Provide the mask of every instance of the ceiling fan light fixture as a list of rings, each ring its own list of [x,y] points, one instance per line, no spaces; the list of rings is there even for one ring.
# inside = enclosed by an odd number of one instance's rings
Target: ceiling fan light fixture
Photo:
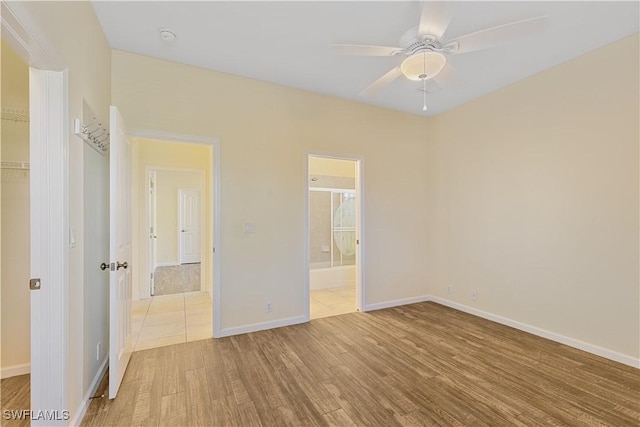
[[[427,51],[425,52],[419,52],[412,55],[407,58],[401,63],[400,68],[405,77],[411,80],[416,81],[430,79],[438,75],[442,70],[447,62],[445,56],[438,52]]]

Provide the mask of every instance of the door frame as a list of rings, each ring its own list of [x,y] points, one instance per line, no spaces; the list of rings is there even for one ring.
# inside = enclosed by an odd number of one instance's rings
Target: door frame
[[[149,292],[150,296],[154,295],[155,287],[153,274],[157,265],[157,245],[156,241],[157,237],[157,183],[156,169],[145,171],[147,192],[147,224],[149,232],[148,245],[149,254],[147,266],[148,265],[150,280]],[[153,200],[151,200],[151,181],[154,185],[153,192]]]
[[[221,254],[222,250],[221,237],[221,211],[222,213],[220,184],[221,178],[221,157],[220,140],[215,137],[207,137],[188,135],[175,134],[152,130],[135,129],[130,131],[130,136],[140,138],[151,139],[182,143],[191,143],[211,146],[212,150],[212,174],[210,182],[213,193],[208,202],[213,216],[213,225],[211,230],[213,246],[212,248],[207,248],[202,252],[202,256],[208,256],[212,266],[212,295],[213,337],[218,338],[222,336],[220,323],[221,319]]]
[[[151,173],[162,171],[199,173],[200,179],[201,189],[204,189],[205,177],[205,171],[200,169],[181,168],[147,165],[145,168],[145,200],[146,212],[139,211],[138,216],[144,216],[146,229],[150,230],[150,202],[149,182]],[[147,239],[147,270],[143,271],[143,276],[145,280],[149,280],[149,286],[144,287],[144,293],[138,292],[138,296],[143,299],[154,296],[151,291],[150,274],[155,271],[151,270],[152,261],[155,268],[162,266],[166,266],[167,264],[157,262],[157,246],[155,251],[156,261],[151,259],[152,256],[150,248],[152,244],[151,239]],[[204,283],[203,266],[201,262],[201,279],[200,288],[202,292],[205,288]],[[204,216],[204,210],[201,205],[200,218],[202,225],[206,219]],[[201,255],[205,253],[204,239],[201,233]],[[156,200],[156,229],[153,230],[157,235],[157,193],[155,194]],[[180,255],[178,247],[178,265],[180,265]],[[180,142],[184,143],[184,141],[174,141],[164,140],[171,142]],[[133,137],[139,137],[137,135],[129,134]],[[157,174],[156,176],[156,191],[157,189]],[[179,230],[179,223],[176,228]],[[178,236],[178,246],[180,241]],[[155,140],[160,138],[151,138]]]
[[[303,180],[305,197],[304,206],[304,257],[305,261],[304,272],[304,287],[305,313],[306,321],[310,321],[310,235],[309,212],[310,199],[309,178],[309,159],[312,157],[354,161],[355,165],[356,217],[356,239],[360,242],[356,246],[356,298],[355,305],[357,311],[365,312],[365,277],[364,273],[365,237],[364,186],[364,157],[360,155],[322,152],[318,151],[306,151],[304,157],[304,178]]]
[[[204,240],[201,232],[204,216],[204,211],[202,208],[201,195],[202,197],[202,188],[178,188],[178,207],[177,205],[178,213],[178,262],[181,266],[183,263],[182,238],[181,232],[182,226],[182,197],[181,199],[182,192],[187,191],[198,192],[199,204],[199,213],[198,211],[200,230],[200,253],[202,258],[204,246]],[[201,265],[201,292],[203,288],[202,271],[202,262]],[[203,182],[203,174],[201,174],[200,181]]]
[[[30,191],[31,209],[30,230],[31,235],[30,272],[31,278],[40,278],[42,289],[31,292],[30,302],[31,332],[31,353],[30,357],[31,387],[30,409],[35,412],[58,410],[63,419],[63,411],[70,417],[68,405],[69,387],[68,343],[69,229],[69,180],[68,176],[69,124],[68,73],[60,58],[22,4],[1,2],[0,9],[2,37],[29,66],[30,160]],[[31,420],[32,425],[52,425],[52,420]],[[59,426],[68,422],[61,419],[53,422]]]

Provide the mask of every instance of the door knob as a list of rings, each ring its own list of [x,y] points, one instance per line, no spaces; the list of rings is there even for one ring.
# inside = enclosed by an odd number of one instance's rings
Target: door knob
[[[119,270],[121,268],[127,269],[128,267],[128,263],[126,261],[123,263],[117,262],[117,266],[116,266],[117,268],[115,269]]]
[[[181,232],[186,232],[186,230],[184,229],[182,229]]]
[[[103,263],[100,264],[100,269],[104,271],[105,270],[109,268],[109,265],[108,264],[103,262]]]

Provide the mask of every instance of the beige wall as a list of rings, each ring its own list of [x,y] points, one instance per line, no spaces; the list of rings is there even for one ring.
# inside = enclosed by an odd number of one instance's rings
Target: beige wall
[[[180,189],[201,189],[205,175],[198,172],[175,171],[169,170],[158,170],[157,175],[157,254],[156,259],[158,263],[169,264],[179,264],[179,256],[178,223],[179,219],[178,210],[178,193]],[[204,193],[200,195],[204,198]]]
[[[426,158],[428,207],[427,233],[429,268],[428,280],[431,293],[476,308],[637,358],[640,346],[639,243],[639,76],[638,35],[634,35],[546,71],[430,120],[432,133]],[[477,303],[470,300],[471,291],[479,291]],[[446,295],[446,286],[453,286],[453,295]]]
[[[213,270],[211,259],[205,255],[212,253],[207,248],[213,248],[213,243],[211,239],[213,224],[212,202],[213,192],[211,185],[213,171],[211,146],[194,144],[188,144],[140,138],[133,138],[133,211],[133,251],[134,265],[138,266],[134,275],[133,289],[135,298],[149,298],[149,281],[148,208],[146,194],[147,174],[150,169],[164,170],[161,174],[168,169],[185,169],[202,171],[202,195],[201,202],[204,210],[205,220],[202,225],[202,263],[205,289],[211,293]],[[177,245],[173,239],[172,247],[162,251],[170,261],[177,261]],[[164,262],[160,249],[156,258],[158,262]],[[172,208],[177,214],[177,208],[174,204]],[[125,121],[130,119],[125,115]],[[200,172],[197,172],[199,181]]]
[[[422,118],[303,91],[114,50],[112,60],[113,98],[131,127],[219,138],[221,142],[221,291],[222,297],[221,328],[232,328],[304,315],[304,274],[305,258],[304,201],[307,178],[304,174],[307,151],[362,155],[364,160],[365,210],[364,228],[366,297],[367,304],[417,296],[425,292],[426,250],[425,239],[416,237],[426,235],[426,201],[424,160],[426,156],[427,126]],[[249,235],[242,233],[245,222],[256,223],[256,234]],[[273,301],[273,313],[264,313],[264,301]]]
[[[111,50],[90,2],[73,2],[38,2],[21,2],[20,6],[30,15],[32,21],[51,45],[62,63],[68,69],[69,87],[69,109],[70,119],[82,117],[84,99],[104,122],[108,123],[108,109],[111,93]],[[86,150],[93,150],[77,137],[70,134],[69,157],[69,199],[70,225],[75,231],[76,246],[70,249],[69,282],[69,364],[70,368],[69,387],[69,410],[73,419],[101,363],[105,360],[108,347],[103,340],[101,360],[96,360],[96,343],[108,336],[107,318],[85,318],[99,312],[85,309],[85,268],[95,269],[95,259],[85,259],[85,213],[84,209],[85,179],[84,162]],[[107,287],[107,274],[101,276],[103,281],[102,288]]]
[[[5,169],[1,171],[1,226],[0,230],[1,242],[0,280],[1,286],[1,321],[0,370],[30,364],[30,297],[27,285],[30,275],[30,271],[29,184],[29,171]],[[29,69],[25,62],[15,54],[12,49],[3,42],[1,48],[1,107],[6,108],[29,111]],[[29,122],[2,120],[0,141],[2,161],[12,161],[29,162]]]

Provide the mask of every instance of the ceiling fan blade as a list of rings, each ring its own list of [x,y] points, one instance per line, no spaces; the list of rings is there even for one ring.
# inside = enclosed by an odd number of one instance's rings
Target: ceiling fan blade
[[[493,27],[458,37],[447,42],[445,46],[453,43],[457,43],[457,48],[449,52],[453,54],[465,53],[489,48],[512,41],[512,40],[522,38],[540,33],[546,28],[546,16],[540,16]]]
[[[452,66],[450,62],[447,63],[441,72],[432,80],[441,88],[445,88],[450,86],[455,83],[458,74],[456,69]]]
[[[396,67],[385,74],[362,91],[358,96],[368,97],[372,96],[385,86],[392,82],[402,74],[400,67]]]
[[[435,79],[431,79],[424,85],[420,85],[417,89],[418,92],[425,92],[429,94],[436,93],[442,90],[443,88]]]
[[[402,48],[396,47],[365,45],[341,44],[330,44],[329,47],[334,53],[348,55],[373,56],[391,56],[397,52],[402,51]]]
[[[438,39],[442,39],[453,17],[453,2],[435,1],[423,1],[421,17],[418,30],[419,36],[432,35]]]

